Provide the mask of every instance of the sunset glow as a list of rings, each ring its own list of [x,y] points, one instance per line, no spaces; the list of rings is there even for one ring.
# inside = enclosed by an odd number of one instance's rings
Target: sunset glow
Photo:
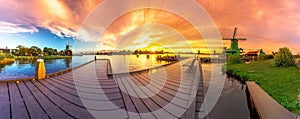
[[[153,47],[151,50],[153,52],[157,51],[155,50],[157,49]]]
[[[49,45],[60,49],[64,46],[56,43],[64,44],[68,42],[74,42],[78,40],[80,42],[98,42],[97,50],[121,48],[122,49],[130,49],[151,47],[151,44],[159,44],[169,48],[178,48],[191,47],[195,49],[203,49],[207,48],[206,43],[199,32],[198,33],[188,21],[189,20],[171,12],[158,9],[138,9],[124,14],[112,21],[110,25],[106,28],[101,28],[106,32],[101,36],[94,31],[94,36],[87,34],[84,39],[91,39],[86,41],[78,37],[79,29],[85,19],[97,5],[101,4],[101,0],[87,1],[47,0],[38,2],[33,0],[23,2],[12,0],[9,1],[1,0],[0,10],[1,14],[0,19],[0,42],[10,42],[6,44],[0,44],[0,48],[8,47],[13,48],[20,44],[29,45],[31,44],[40,45],[41,47]],[[234,0],[223,0],[225,1],[214,0],[204,1],[198,0],[198,4],[202,6],[212,18],[216,24],[223,38],[232,36],[233,28],[239,27],[237,37],[245,37],[248,39],[239,43],[246,51],[256,49],[262,49],[269,53],[276,50],[281,47],[289,47],[296,55],[300,50],[300,30],[298,21],[300,21],[299,2],[295,0],[283,1],[264,1],[254,0],[238,2]],[[213,39],[208,42],[218,48],[222,46],[219,44],[214,44]],[[53,37],[44,37],[40,35],[42,33],[53,35]],[[230,42],[226,41],[224,45],[229,48]],[[108,11],[106,14],[100,14],[105,17],[110,14]],[[182,44],[182,42],[188,42],[190,44]],[[180,35],[187,40],[184,41],[180,36]],[[202,17],[195,14],[194,17]],[[94,48],[86,49],[87,50],[94,50]],[[182,14],[193,14],[188,12]],[[55,43],[49,43],[53,41],[57,42]],[[234,3],[235,7],[231,8]],[[93,25],[91,28],[97,27]],[[190,10],[187,7],[186,11]]]

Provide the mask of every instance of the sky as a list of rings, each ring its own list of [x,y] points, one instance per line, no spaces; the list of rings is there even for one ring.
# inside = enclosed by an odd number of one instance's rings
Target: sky
[[[122,14],[106,24],[102,23],[114,13],[126,6],[133,6],[130,4],[117,4],[109,7],[102,5],[103,1],[99,0],[28,0],[24,1],[16,0],[0,0],[0,49],[5,47],[14,48],[18,45],[23,45],[29,47],[35,45],[39,47],[52,47],[60,50],[64,49],[66,44],[69,43],[81,50],[90,50],[95,48],[104,50],[116,48],[121,49],[131,49],[156,47],[158,49],[166,48],[181,49],[188,47],[196,49],[206,48],[205,43],[209,43],[214,47],[221,47],[223,44],[229,48],[230,42],[215,43],[214,39],[209,39],[205,41],[201,33],[197,32],[197,28],[194,27],[185,16],[189,15],[201,20],[202,18],[201,14],[192,12],[188,13],[177,14],[171,11],[159,9],[139,9]],[[275,51],[281,47],[289,47],[295,55],[300,52],[300,12],[300,0],[201,0],[197,0],[196,3],[204,8],[210,16],[218,29],[221,37],[231,37],[234,27],[238,27],[237,37],[246,37],[247,41],[240,41],[239,44],[245,51],[262,49],[268,53]],[[189,6],[179,5],[173,4],[174,9],[190,11]],[[173,5],[163,1],[161,1],[162,6],[169,6]],[[98,11],[94,9],[99,7],[103,8]],[[137,6],[142,3],[136,2]],[[99,26],[92,24],[96,22]],[[95,19],[90,21],[88,19]],[[92,14],[99,13],[95,15]]]

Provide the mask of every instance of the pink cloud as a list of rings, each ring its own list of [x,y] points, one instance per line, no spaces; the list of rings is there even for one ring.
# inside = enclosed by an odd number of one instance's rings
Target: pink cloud
[[[250,0],[246,1],[228,0],[222,0],[224,1],[216,0],[205,0],[207,1],[198,0],[199,4],[201,4],[208,12],[214,20],[219,28],[220,32],[224,37],[228,37],[232,36],[233,29],[236,25],[239,29],[238,36],[242,37],[246,37],[249,39],[244,42],[240,42],[241,47],[245,49],[258,49],[262,48],[267,51],[270,52],[279,48],[287,46],[291,48],[295,53],[300,51],[299,43],[300,36],[300,32],[299,28],[300,24],[298,21],[300,21],[300,1],[294,0],[262,0]]]
[[[53,33],[61,37],[67,36],[68,37],[76,37],[77,31],[80,27],[81,23],[88,14],[101,0],[96,0],[92,1],[88,0],[45,0],[41,1],[33,0],[20,1],[16,0],[0,0],[1,4],[0,5],[0,11],[1,15],[0,17],[1,21],[8,23],[15,24],[21,24],[24,26],[30,26],[32,29],[36,29],[36,27],[41,27],[49,30]],[[12,33],[23,32],[32,32],[31,30],[27,28],[19,26],[10,26],[11,30],[7,33],[14,32]],[[1,26],[3,30],[5,26]],[[32,31],[34,32],[38,32],[35,30]]]
[[[28,33],[38,32],[38,29],[34,28],[36,27],[31,26],[27,27],[23,27],[19,24],[15,24],[6,22],[0,21],[0,33],[21,33],[30,32]]]
[[[222,36],[227,37],[232,36],[232,31],[235,26],[239,27],[238,37],[246,37],[249,39],[244,42],[240,42],[240,46],[246,49],[258,49],[262,48],[267,51],[270,52],[279,48],[280,47],[288,46],[296,53],[300,51],[300,21],[300,1],[296,0],[249,0],[236,1],[238,0],[198,0],[198,3],[204,7],[214,20],[218,27]],[[77,37],[78,32],[88,32],[97,29],[103,30],[106,28],[95,28],[94,26],[90,26],[86,31],[78,31],[81,24],[87,16],[102,0],[28,0],[24,1],[12,0],[0,0],[0,32],[8,33],[31,32],[29,33],[38,32],[37,27],[41,27],[49,30],[58,36]],[[134,17],[123,18],[123,21],[119,23],[115,23],[114,29],[110,29],[110,33],[126,33],[126,30],[133,30],[129,27]],[[96,32],[92,32],[93,35],[81,36],[82,37],[91,37],[86,39],[96,40],[100,34]],[[109,42],[116,42],[108,40],[103,43],[112,46],[114,45]],[[163,21],[162,19],[161,23],[170,21],[170,19]],[[116,4],[116,8],[124,6]],[[126,29],[120,29],[125,25],[127,25]],[[156,14],[155,17],[158,19],[160,14]],[[104,37],[109,39],[109,35]],[[114,10],[114,8],[106,10]],[[100,21],[92,21],[95,22],[102,22]],[[111,14],[105,14],[108,16]],[[138,26],[132,26],[133,28]]]

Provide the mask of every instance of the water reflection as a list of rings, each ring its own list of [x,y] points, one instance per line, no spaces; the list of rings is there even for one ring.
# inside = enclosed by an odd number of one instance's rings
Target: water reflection
[[[171,62],[166,61],[156,60],[156,57],[159,55],[153,54],[147,54],[149,55],[143,54],[139,54],[141,55],[109,55],[111,56],[103,55],[97,55],[97,59],[109,59],[111,62],[112,69],[113,73],[121,73],[138,70],[145,69],[152,67],[163,65]],[[164,54],[166,55],[161,55],[164,56],[169,54]],[[186,58],[188,56],[187,54]]]
[[[112,67],[113,73],[119,73],[144,69],[155,66],[157,66],[169,63],[170,62],[156,60],[156,55],[153,54],[148,56],[146,55],[139,55],[139,57],[136,57],[136,55],[113,55],[109,56],[105,55],[97,56],[98,58],[109,59],[110,59]],[[17,60],[13,62],[2,66],[0,66],[0,80],[13,79],[24,78],[29,77],[33,77],[34,75],[35,68],[36,64],[36,60]],[[89,55],[85,56],[73,56],[72,58],[58,59],[53,59],[49,60],[49,59],[44,60],[47,74],[53,73],[73,67],[78,66],[94,59],[94,55]]]
[[[8,62],[5,64],[0,64],[0,73],[2,71],[2,67],[3,68],[6,66],[10,66],[15,62],[11,61],[13,62]]]
[[[68,58],[65,58],[64,61],[66,67],[69,68],[70,68],[71,63],[72,59],[72,57]]]
[[[0,66],[0,80],[15,79],[31,77],[35,76],[34,75],[36,64],[36,60],[16,60],[16,61],[9,63]],[[81,64],[91,60],[91,56],[81,57],[74,56],[73,58],[57,59],[45,59],[44,61],[46,69],[46,73],[48,74],[56,72],[70,68],[74,66],[77,66]],[[78,62],[76,63],[72,64],[72,59],[80,59],[76,61]]]
[[[202,64],[203,70],[204,87],[206,92],[211,81],[212,80],[225,80],[221,95],[220,96],[217,103],[216,104],[206,118],[213,119],[250,119],[250,115],[247,104],[246,87],[245,83],[227,75],[228,77],[224,79],[211,79],[212,76],[222,73],[219,71],[213,71],[211,67],[213,66],[218,67],[222,67],[222,65],[218,64]],[[221,74],[225,75],[227,74],[223,73]]]

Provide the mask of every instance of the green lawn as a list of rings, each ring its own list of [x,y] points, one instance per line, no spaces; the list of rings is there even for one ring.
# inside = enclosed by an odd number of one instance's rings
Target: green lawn
[[[297,67],[276,67],[272,65],[273,60],[267,60],[265,61],[260,61],[252,62],[249,64],[241,63],[243,64],[231,64],[227,65],[227,71],[242,78],[242,79],[247,80],[255,81],[261,87],[271,96],[276,100],[282,105],[291,111],[295,113],[300,114],[300,105],[298,102],[297,97],[300,93],[300,69]]]

